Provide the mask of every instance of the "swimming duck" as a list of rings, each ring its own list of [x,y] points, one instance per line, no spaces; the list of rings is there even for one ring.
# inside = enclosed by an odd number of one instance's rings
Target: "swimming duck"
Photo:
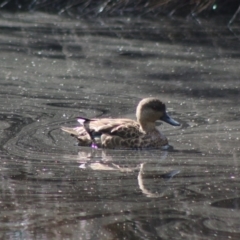
[[[169,116],[166,111],[166,106],[157,98],[153,97],[142,99],[137,106],[136,113],[137,121],[123,118],[115,118],[117,119],[108,118],[96,119],[98,118],[90,119],[79,117],[78,120],[81,126],[73,128],[61,127],[62,130],[69,133],[73,136],[78,139],[80,146],[90,146],[94,148],[126,149],[159,148],[164,146],[168,146],[168,140],[156,127],[156,121],[159,120],[166,122],[174,126],[180,126],[180,124]]]

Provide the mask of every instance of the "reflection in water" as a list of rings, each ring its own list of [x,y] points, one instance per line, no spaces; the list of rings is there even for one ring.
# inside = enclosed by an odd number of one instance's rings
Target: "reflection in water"
[[[140,163],[140,168],[138,176],[138,183],[139,187],[143,193],[144,194],[148,197],[152,198],[163,197],[164,195],[165,190],[161,190],[161,193],[153,192],[152,192],[149,190],[144,186],[143,173],[144,173],[143,168],[145,164],[146,163],[142,163],[141,165]],[[165,178],[168,177],[169,179],[173,177],[175,175],[179,173],[181,171],[175,170],[168,173],[162,175],[161,178]],[[154,176],[153,178],[156,180],[156,179]]]
[[[1,50],[0,113],[0,172],[1,176],[0,187],[1,194],[0,199],[0,235],[2,239],[187,239],[239,239],[239,151],[239,95],[239,41],[230,33],[222,27],[222,20],[202,21],[201,28],[197,28],[193,23],[180,20],[119,18],[91,20],[74,20],[40,13],[11,15],[2,12],[0,20]],[[76,146],[76,141],[60,130],[60,126],[65,125],[73,126],[77,116],[100,117],[114,117],[125,116],[134,119],[135,106],[139,99],[150,96],[157,96],[173,108],[168,111],[183,123],[180,129],[173,129],[164,124],[158,127],[169,137],[169,143],[175,147],[172,151],[100,151]],[[233,28],[238,24],[236,19]]]
[[[84,155],[84,151],[79,152],[79,159],[81,164],[80,164],[79,168],[84,169],[90,169],[96,171],[117,171],[123,173],[134,172],[138,172],[137,179],[138,184],[139,188],[142,192],[142,193],[148,197],[155,198],[164,196],[164,192],[165,191],[161,190],[161,193],[152,192],[145,187],[144,182],[144,165],[146,168],[147,162],[141,163],[136,162],[136,166],[128,166],[130,165],[125,163],[125,165],[121,166],[121,163],[117,164],[113,161],[112,157],[106,155],[106,150],[99,150],[97,151],[91,151],[93,152],[97,152],[101,154],[100,158],[94,154],[94,158],[88,151],[86,155],[85,153]],[[161,179],[170,179],[180,172],[179,170],[174,170],[167,173],[155,175],[149,175],[156,180],[160,178]],[[157,156],[160,157],[159,161],[164,161],[167,157],[167,151],[163,151],[162,153],[161,151],[161,156]],[[99,160],[96,159],[99,158]],[[93,159],[93,161],[90,160]]]

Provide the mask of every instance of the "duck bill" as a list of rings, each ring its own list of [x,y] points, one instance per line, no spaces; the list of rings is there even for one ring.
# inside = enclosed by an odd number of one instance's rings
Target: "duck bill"
[[[176,121],[172,118],[165,112],[164,115],[159,119],[171,125],[176,126],[180,126],[180,123]]]

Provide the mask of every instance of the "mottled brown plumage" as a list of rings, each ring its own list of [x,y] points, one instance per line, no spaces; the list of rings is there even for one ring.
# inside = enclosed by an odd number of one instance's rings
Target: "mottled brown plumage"
[[[159,148],[168,144],[167,138],[157,129],[155,123],[157,120],[161,120],[178,127],[180,124],[171,118],[169,116],[166,112],[166,106],[158,98],[145,98],[139,102],[136,112],[137,121],[129,119],[120,119],[122,118],[114,119],[109,118],[97,119],[91,119],[79,118],[78,121],[80,122],[81,126],[73,128],[62,127],[62,130],[69,133],[78,139],[79,145],[84,146],[100,147],[104,148],[119,149],[130,149],[153,148]]]

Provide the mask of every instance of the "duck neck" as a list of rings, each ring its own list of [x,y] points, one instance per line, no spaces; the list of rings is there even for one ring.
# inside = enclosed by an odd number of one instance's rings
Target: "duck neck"
[[[139,121],[141,128],[141,130],[145,132],[149,132],[154,131],[156,127],[155,122],[149,122]]]

